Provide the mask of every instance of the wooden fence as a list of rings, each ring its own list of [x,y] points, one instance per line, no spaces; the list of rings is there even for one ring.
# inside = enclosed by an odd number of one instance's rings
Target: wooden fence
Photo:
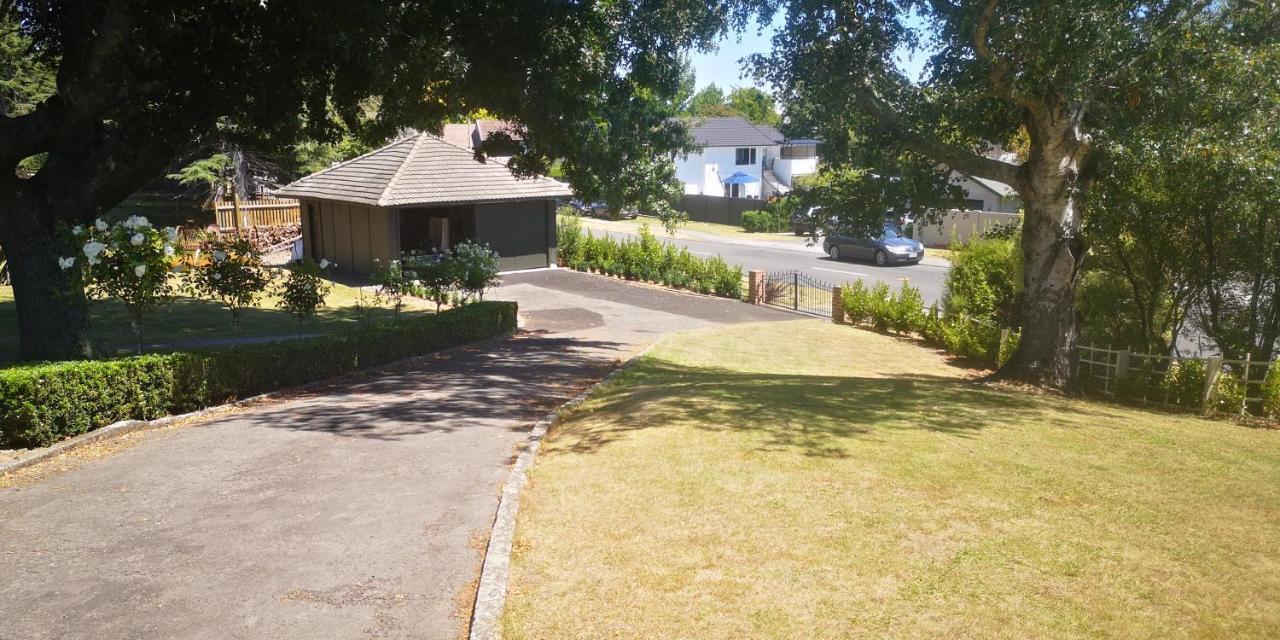
[[[752,198],[736,198],[716,196],[684,194],[676,208],[687,213],[691,221],[705,222],[738,226],[742,225],[742,215],[745,211],[760,210],[764,209],[766,205],[764,201]]]
[[[300,205],[297,200],[284,198],[260,198],[252,200],[223,200],[214,203],[216,224],[224,231],[247,229],[258,227],[275,227],[301,224]]]
[[[1271,368],[1280,366],[1280,359],[1269,363],[1253,361],[1250,355],[1241,360],[1231,360],[1216,356],[1201,358],[1181,358],[1170,356],[1082,345],[1078,347],[1079,353],[1078,380],[1092,384],[1107,394],[1114,394],[1118,380],[1131,377],[1146,377],[1138,387],[1147,390],[1144,397],[1136,399],[1146,403],[1168,408],[1179,406],[1170,398],[1170,390],[1159,383],[1173,363],[1198,360],[1204,363],[1205,377],[1199,406],[1179,408],[1205,410],[1214,399],[1213,394],[1216,383],[1225,371],[1237,376],[1245,388],[1245,398],[1237,413],[1242,415],[1249,413],[1259,414],[1264,399],[1262,394],[1264,381]]]

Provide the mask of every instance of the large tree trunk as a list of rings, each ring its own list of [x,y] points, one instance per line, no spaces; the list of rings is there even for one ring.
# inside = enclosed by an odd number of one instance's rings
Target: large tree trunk
[[[79,253],[74,269],[62,270],[58,260],[71,254],[72,248],[65,245],[37,215],[12,210],[0,213],[2,217],[4,248],[8,257],[20,338],[20,358],[24,360],[53,360],[82,359],[91,356],[87,335],[88,323],[88,308],[83,289],[73,280],[80,271],[83,255]]]
[[[993,375],[994,379],[1013,380],[1060,389],[1070,387],[1077,358],[1076,345],[1075,291],[1084,255],[1081,227],[1080,199],[1082,195],[1081,165],[1087,152],[1087,142],[1079,132],[1079,116],[1057,110],[1050,114],[1040,114],[1039,122],[1028,122],[1033,148],[1026,164],[1021,192],[1024,208],[1024,219],[1022,235],[1024,299],[1021,339],[1010,359]]]

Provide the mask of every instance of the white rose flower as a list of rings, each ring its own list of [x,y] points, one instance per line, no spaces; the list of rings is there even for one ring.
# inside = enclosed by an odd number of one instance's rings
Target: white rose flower
[[[329,267],[331,263],[326,259],[322,259],[319,264],[319,265],[321,269],[325,269]]]
[[[66,270],[74,266],[75,261],[75,257],[64,257],[59,259],[59,265],[62,270]]]
[[[145,242],[145,237],[140,233],[136,233],[130,238],[130,243],[134,246],[140,246]]]
[[[175,254],[175,250],[173,246],[169,245],[165,245],[163,250],[166,257],[171,257]]]
[[[73,235],[77,236],[81,236],[84,232],[84,228],[80,225],[75,225],[72,230]]]
[[[140,278],[144,276],[147,270],[147,265],[138,265],[134,267],[135,275]]]
[[[103,243],[95,241],[90,241],[85,244],[83,248],[83,252],[90,261],[91,264],[96,264],[96,260],[99,254],[101,254],[105,247]]]
[[[214,272],[211,276],[213,280],[217,281],[222,279],[222,274]]]
[[[212,259],[216,262],[220,262],[224,261],[227,257],[226,252],[219,250],[214,250],[212,253]]]
[[[136,215],[134,217],[136,227],[149,228],[151,227],[151,224],[146,216]]]
[[[108,227],[107,223],[100,219],[95,220],[95,227],[98,231],[103,232],[107,231]]]

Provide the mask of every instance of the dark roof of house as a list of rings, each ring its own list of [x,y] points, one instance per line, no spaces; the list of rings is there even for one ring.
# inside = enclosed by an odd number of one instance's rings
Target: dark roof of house
[[[708,117],[686,119],[695,144],[702,147],[770,146],[783,143],[786,138],[774,128],[766,125],[756,125],[742,117]]]
[[[397,206],[494,202],[568,197],[572,192],[566,184],[545,177],[516,178],[505,164],[493,161],[481,162],[476,160],[472,151],[451,144],[435,136],[420,133],[396,141],[378,150],[300,179],[277,191],[280,196],[299,198],[316,198],[385,207]]]

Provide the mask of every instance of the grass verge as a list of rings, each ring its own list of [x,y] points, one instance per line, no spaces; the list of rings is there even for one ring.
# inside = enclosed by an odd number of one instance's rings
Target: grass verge
[[[694,232],[703,236],[711,235],[727,239],[765,241],[805,246],[806,237],[787,233],[749,233],[740,226],[691,221],[687,221],[679,226],[674,238],[700,239],[696,237],[691,238],[689,232]],[[629,220],[608,220],[582,216],[583,227],[595,230],[610,230],[636,232],[641,225],[647,224],[653,233],[663,239],[670,238],[664,229],[660,220],[654,217],[644,216]]]
[[[983,385],[935,352],[889,337],[814,320],[693,331],[670,338],[559,424],[546,442],[522,500],[505,628],[508,638],[906,638],[939,637],[1024,638],[1266,638],[1280,630],[1280,433]]]

